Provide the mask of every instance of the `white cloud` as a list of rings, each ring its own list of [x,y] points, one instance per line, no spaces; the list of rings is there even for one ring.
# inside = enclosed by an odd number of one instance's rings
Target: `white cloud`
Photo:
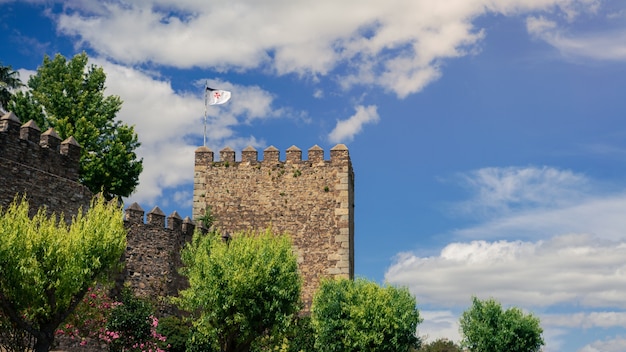
[[[328,0],[310,2],[283,0],[264,1],[242,0],[230,1],[227,5],[199,0],[165,0],[155,1],[143,0],[125,4],[106,2],[97,8],[80,1],[65,3],[65,12],[58,17],[59,32],[79,38],[80,42],[114,61],[130,65],[148,63],[184,68],[205,67],[220,70],[244,70],[260,68],[278,74],[292,73],[316,77],[332,75],[346,88],[356,84],[380,86],[401,98],[419,91],[441,75],[441,60],[463,56],[476,50],[476,44],[486,35],[483,30],[474,26],[473,20],[486,14],[499,13],[512,16],[540,12],[549,15],[564,15],[571,20],[582,13],[594,13],[599,6],[596,0],[522,0],[504,1],[482,0],[473,1],[457,0],[438,2],[427,0],[404,1],[345,0],[340,2]],[[335,71],[338,66],[351,68],[347,73]]]
[[[351,141],[356,134],[360,133],[364,125],[370,123],[376,123],[379,121],[379,117],[376,106],[368,106],[366,107],[361,105],[356,107],[356,113],[352,116],[345,120],[338,121],[334,129],[329,133],[329,140],[334,143],[337,143],[345,141]]]
[[[542,326],[553,326],[571,328],[576,328],[589,329],[598,327],[603,328],[621,327],[626,326],[626,312],[602,311],[597,312],[584,312],[569,314],[543,314],[541,317]]]
[[[485,239],[504,238],[522,238],[533,239],[549,237],[555,234],[570,233],[592,233],[601,238],[618,240],[626,237],[626,216],[626,194],[620,193],[610,196],[589,196],[576,203],[561,207],[531,209],[524,211],[490,219],[477,225],[459,229],[452,232],[457,236],[467,238],[481,238]]]
[[[600,341],[596,341],[591,344],[585,346],[577,352],[621,352],[626,350],[626,336],[617,336],[617,337]]]
[[[626,288],[626,221],[623,215],[626,211],[626,195],[622,190],[606,195],[602,185],[584,175],[548,167],[508,167],[504,168],[485,168],[461,175],[457,179],[472,192],[470,199],[453,208],[459,216],[475,215],[480,224],[455,230],[452,234],[468,240],[458,240],[447,245],[434,255],[426,256],[408,252],[398,254],[384,276],[387,282],[406,286],[416,295],[418,302],[432,309],[467,308],[471,296],[482,298],[494,297],[506,306],[513,305],[539,313],[546,343],[545,351],[561,351],[567,337],[581,330],[621,328],[626,324],[626,305],[621,294]],[[585,347],[584,352],[624,350],[621,338],[607,341],[599,341]],[[563,314],[547,313],[551,311],[568,312]],[[444,321],[453,322],[455,317],[451,316]],[[436,318],[433,326],[438,326]]]
[[[461,337],[459,331],[459,316],[448,310],[440,310],[436,311],[432,310],[420,310],[420,315],[423,321],[418,327],[418,335],[427,343],[443,338],[450,340],[456,343],[460,343]]]
[[[626,237],[623,229],[626,228],[626,193],[619,190],[604,191],[601,185],[590,180],[584,175],[549,167],[490,167],[457,175],[457,180],[470,191],[470,199],[449,206],[453,216],[470,216],[481,221],[477,224],[454,230],[453,234],[459,237],[473,239],[501,239],[512,238],[534,239],[569,233],[590,233],[602,238],[618,240]]]
[[[544,41],[553,46],[560,51],[563,56],[575,58],[580,57],[598,60],[603,60],[622,61],[626,60],[626,29],[623,28],[577,34],[568,33],[558,25],[556,21],[548,20],[542,17],[529,17],[526,22],[528,32],[537,38]]]
[[[26,85],[30,77],[31,76],[37,73],[35,72],[37,71],[24,69],[23,68],[21,69],[16,69],[19,75],[19,79],[23,82],[22,83]],[[27,88],[25,87],[21,88],[20,89],[24,90]]]
[[[490,215],[508,213],[515,210],[530,208],[541,208],[552,207],[577,202],[589,187],[587,178],[583,175],[574,173],[568,170],[563,170],[547,167],[490,167],[476,170],[459,176],[463,185],[472,192],[472,198],[454,207],[455,209],[471,215]]]
[[[411,253],[400,254],[384,276],[391,283],[408,286],[420,302],[440,307],[451,306],[465,306],[472,294],[482,298],[494,297],[504,303],[528,307],[543,307],[555,305],[565,305],[589,307],[613,307],[626,308],[621,292],[626,289],[626,242],[601,240],[591,235],[560,235],[547,240],[534,242],[512,241],[479,241],[450,243],[435,257],[421,257]]]

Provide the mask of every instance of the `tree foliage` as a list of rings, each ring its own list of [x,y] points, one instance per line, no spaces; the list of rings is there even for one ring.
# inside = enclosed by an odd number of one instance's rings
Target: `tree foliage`
[[[80,181],[95,193],[103,193],[107,199],[117,196],[129,196],[138,184],[138,177],[142,170],[142,160],[138,159],[135,153],[140,144],[133,127],[114,120],[123,103],[118,96],[104,96],[106,75],[101,67],[87,66],[88,58],[86,53],[75,55],[69,62],[59,53],[52,59],[46,55],[42,64],[28,81],[29,91],[19,92],[13,96],[10,109],[25,122],[32,118],[43,131],[52,126],[63,140],[73,135],[81,146]]]
[[[166,347],[168,352],[187,352],[186,344],[190,333],[190,325],[187,319],[176,316],[167,316],[159,320],[159,323],[157,331],[160,335],[167,337],[166,344],[162,347]]]
[[[514,307],[504,310],[499,302],[493,299],[483,300],[473,297],[471,307],[463,313],[460,319],[460,329],[463,337],[462,346],[473,352],[491,352],[496,351],[519,352],[534,352],[539,351],[544,343],[539,319],[531,314],[525,314],[518,308]]]
[[[13,70],[11,66],[3,66],[0,62],[0,108],[6,108],[9,101],[13,93],[12,91],[24,85],[19,78],[19,72]]]
[[[300,302],[301,279],[298,272],[297,259],[293,251],[290,239],[284,235],[274,235],[267,231],[259,234],[241,233],[235,235],[228,241],[224,241],[218,233],[211,233],[207,235],[195,234],[191,242],[182,251],[183,268],[181,272],[189,279],[190,288],[180,292],[177,302],[180,306],[193,314],[194,318],[191,346],[201,344],[211,344],[214,349],[222,351],[249,351],[252,345],[265,338],[282,334],[288,324],[301,307]]]
[[[33,336],[36,340],[35,348],[37,352],[48,351],[54,340],[54,333],[57,328],[77,306],[87,291],[97,280],[102,279],[118,264],[126,246],[126,232],[124,228],[121,208],[114,204],[105,203],[104,199],[98,198],[92,202],[90,209],[84,214],[81,210],[68,227],[61,216],[58,221],[54,215],[48,217],[42,208],[32,219],[28,215],[28,203],[23,199],[12,203],[0,216],[0,306],[3,313],[14,327]]]
[[[316,335],[315,347],[322,352],[376,351],[385,352],[407,351],[411,348],[419,348],[419,339],[416,335],[416,327],[422,321],[416,306],[416,300],[406,288],[398,288],[391,286],[382,287],[375,283],[364,279],[351,280],[341,279],[323,281],[313,300],[312,313],[312,320]]]
[[[422,345],[420,349],[415,351],[422,352],[463,352],[460,346],[456,344],[452,341],[442,338],[436,340]]]

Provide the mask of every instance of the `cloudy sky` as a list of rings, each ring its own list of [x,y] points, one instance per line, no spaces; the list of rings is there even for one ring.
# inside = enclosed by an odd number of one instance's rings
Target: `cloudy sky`
[[[131,1],[55,0],[0,1],[0,62],[19,70],[24,81],[42,63],[44,55],[60,53],[68,58],[83,51],[107,73],[107,94],[119,95],[124,103],[118,119],[137,127],[144,167],[137,192],[130,197],[148,211],[155,206],[190,217],[194,150],[203,143],[204,112],[203,84],[232,91],[231,102],[207,109],[207,145],[216,152],[227,146],[239,151],[249,145],[261,151],[272,144],[283,152],[293,144],[305,150],[317,144],[327,151],[339,142],[348,145],[356,174],[356,274],[373,280],[408,286],[416,296],[424,321],[418,333],[431,340],[440,336],[458,340],[458,315],[469,306],[472,295],[499,300],[505,306],[516,305],[541,317],[547,351],[625,351],[626,347],[626,96],[626,2],[605,0],[365,0],[271,1],[139,0]]]

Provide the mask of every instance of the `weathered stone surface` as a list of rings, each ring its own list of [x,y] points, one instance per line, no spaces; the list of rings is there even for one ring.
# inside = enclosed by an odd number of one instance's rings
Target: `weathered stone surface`
[[[63,213],[66,220],[70,220],[72,216],[76,215],[79,208],[87,209],[93,195],[86,187],[78,183],[80,147],[72,137],[61,143],[56,132],[51,129],[41,134],[36,124],[31,121],[21,126],[19,120],[12,112],[0,117],[0,206],[6,207],[17,197],[26,196],[33,214],[40,207],[45,206],[49,214],[54,213],[58,214]]]
[[[178,270],[182,265],[180,257],[180,252],[186,242],[191,239],[195,230],[195,226],[188,218],[183,221],[176,211],[168,216],[166,224],[164,215],[158,207],[153,208],[146,216],[147,220],[144,224],[144,210],[137,204],[133,203],[125,211],[125,227],[127,231],[127,246],[124,258],[124,270],[118,278],[119,285],[129,284],[137,295],[148,298],[155,302],[162,301],[158,297],[176,296],[179,290],[189,287],[186,279],[179,274]],[[176,310],[172,305],[164,304],[158,307],[161,315],[175,314]]]
[[[286,152],[286,161],[280,161],[280,151],[272,146],[265,148],[262,161],[258,161],[250,147],[242,151],[242,162],[233,162],[234,157],[231,153],[218,161],[206,157],[207,151],[203,148],[197,149],[194,176],[193,218],[196,219],[204,214],[205,210],[209,205],[216,218],[215,226],[222,231],[231,234],[241,231],[255,231],[264,230],[271,227],[274,232],[285,233],[291,235],[298,257],[299,267],[304,280],[303,299],[307,310],[322,277],[339,277],[352,278],[354,274],[354,175],[347,147],[338,144],[331,151],[331,160],[324,160],[324,151],[317,145],[308,150],[309,160],[302,160],[301,150],[293,145]]]

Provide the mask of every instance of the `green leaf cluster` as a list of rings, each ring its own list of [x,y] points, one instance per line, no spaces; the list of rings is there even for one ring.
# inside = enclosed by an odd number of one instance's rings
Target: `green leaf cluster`
[[[134,345],[151,340],[151,317],[154,313],[154,310],[150,303],[144,299],[135,296],[130,287],[124,287],[121,293],[121,301],[112,308],[106,326],[107,331],[113,331],[119,334],[119,338],[112,341],[110,350],[115,351],[131,350]]]
[[[175,316],[168,316],[160,319],[157,331],[160,334],[167,337],[166,342],[162,343],[161,348],[167,348],[167,352],[187,352],[186,344],[190,334],[189,322],[183,318]]]
[[[444,338],[441,338],[436,340],[422,345],[420,349],[416,351],[423,352],[463,352],[462,348],[458,345],[451,341]]]
[[[301,279],[298,272],[297,259],[293,251],[290,238],[285,235],[274,235],[269,230],[263,233],[240,233],[233,235],[231,240],[224,241],[219,233],[195,234],[191,243],[184,248],[181,256],[184,264],[182,272],[189,280],[190,288],[182,291],[176,301],[181,307],[195,314],[193,339],[210,341],[215,348],[222,351],[248,351],[254,343],[269,336],[282,334],[289,323],[301,307],[300,302]]]
[[[364,279],[349,280],[345,279],[323,281],[313,300],[312,313],[312,321],[316,334],[316,340],[315,345],[318,351],[325,352],[370,351],[407,351],[411,348],[419,347],[419,339],[416,335],[416,327],[422,320],[416,307],[415,297],[411,295],[407,288],[399,288],[391,286],[382,287],[375,283]]]
[[[19,78],[19,72],[13,70],[11,66],[5,66],[0,63],[0,108],[6,108],[8,103],[12,96],[14,90],[24,85]]]
[[[496,351],[519,352],[534,352],[539,351],[544,343],[542,336],[543,330],[540,325],[539,319],[531,314],[524,314],[519,308],[515,307],[503,310],[501,304],[493,299],[483,300],[473,297],[471,307],[463,313],[460,319],[460,327],[463,337],[462,346],[473,352],[491,352]]]
[[[94,200],[86,214],[81,210],[68,227],[62,216],[58,220],[55,215],[48,217],[44,209],[40,209],[34,217],[30,218],[28,203],[23,199],[12,203],[0,216],[0,305],[4,314],[20,328],[35,336],[40,344],[51,343],[55,329],[75,308],[87,291],[97,280],[105,278],[119,263],[126,246],[126,232],[124,228],[121,208],[117,204],[107,203],[102,197]]]
[[[29,91],[19,92],[12,97],[10,109],[25,122],[32,118],[43,131],[52,126],[63,140],[73,135],[81,146],[80,181],[95,193],[102,192],[108,200],[116,196],[129,196],[136,187],[142,168],[142,160],[138,159],[135,151],[140,145],[133,127],[114,120],[123,103],[118,96],[104,96],[106,76],[102,68],[93,65],[88,66],[88,56],[84,52],[67,61],[62,55],[58,54],[52,59],[46,55],[42,64],[28,82]]]

